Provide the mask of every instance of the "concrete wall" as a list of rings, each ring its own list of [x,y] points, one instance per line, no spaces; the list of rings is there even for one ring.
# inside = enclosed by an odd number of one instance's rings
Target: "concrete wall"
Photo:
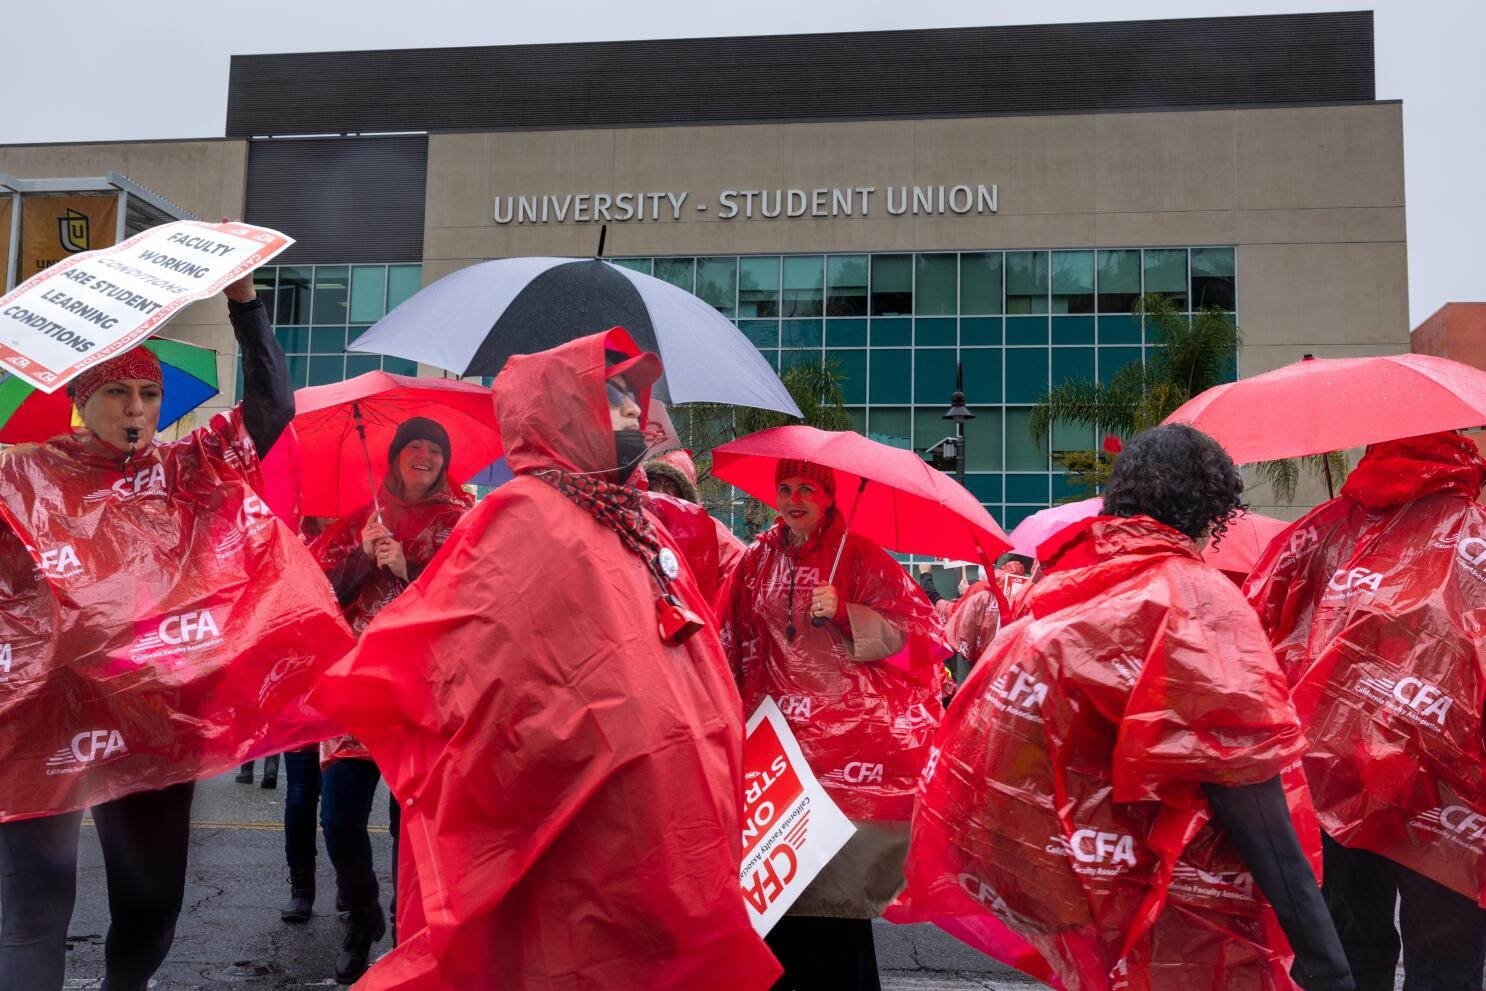
[[[135,142],[65,145],[0,146],[0,170],[22,179],[47,179],[97,177],[111,171],[127,177],[204,220],[242,217],[248,142],[236,139],[191,141]],[[218,371],[222,394],[196,414],[200,422],[230,403],[235,380],[235,343],[227,318],[225,301],[219,297],[190,305],[169,323],[162,336],[215,348],[219,352]]]

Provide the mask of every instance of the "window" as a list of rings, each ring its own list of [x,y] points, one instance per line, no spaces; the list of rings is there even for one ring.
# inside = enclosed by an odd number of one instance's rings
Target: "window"
[[[1095,311],[1094,283],[1094,253],[1090,251],[1056,251],[1051,253],[1052,313],[1091,314]]]
[[[867,289],[868,285],[868,272],[867,255],[836,255],[827,258],[827,315],[834,317],[865,317],[868,313]]]
[[[1233,312],[1236,308],[1234,248],[1198,248],[1191,251],[1191,277],[1192,309],[1196,310],[1210,306]]]
[[[1006,310],[1007,314],[1044,314],[1048,312],[1047,294],[1049,286],[1048,257],[1047,252],[1007,252],[1005,256]]]
[[[1136,250],[1098,251],[1097,279],[1098,283],[1098,309],[1100,313],[1129,314],[1141,292],[1140,252]]]
[[[911,411],[906,408],[892,408],[872,407],[868,409],[867,426],[867,436],[872,439],[891,446],[907,449],[911,448]]]
[[[1002,255],[998,252],[964,253],[960,255],[960,280],[961,290],[960,313],[964,315],[997,315],[1002,313]]]
[[[739,317],[779,317],[780,257],[776,257],[742,258],[739,264]]]
[[[812,256],[792,257],[786,256],[783,260],[783,317],[820,317],[824,312],[823,256]]]
[[[380,318],[386,311],[387,285],[387,267],[362,265],[351,268],[350,320],[359,323],[371,323]]]
[[[698,260],[696,279],[698,296],[725,316],[734,317],[738,263],[735,257],[703,258]]]
[[[1179,309],[1186,309],[1188,285],[1187,268],[1187,252],[1183,249],[1149,249],[1144,252],[1144,287],[1146,293],[1161,293],[1173,301]]]
[[[913,272],[911,255],[873,255],[871,263],[871,312],[873,316],[890,316],[909,315],[912,311],[912,286]]]
[[[695,285],[695,258],[655,258],[653,276],[691,293]]]
[[[914,313],[927,316],[956,314],[958,308],[958,260],[955,254],[921,254],[916,256],[916,280],[914,288]]]

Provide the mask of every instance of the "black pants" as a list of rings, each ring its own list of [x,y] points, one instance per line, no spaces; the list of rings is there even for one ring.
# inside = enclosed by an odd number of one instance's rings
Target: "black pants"
[[[784,968],[784,974],[771,991],[881,991],[871,920],[791,916],[784,916],[766,936],[766,943]]]
[[[316,859],[317,812],[321,787],[318,746],[298,751],[287,752],[283,756],[287,781],[284,806],[284,835],[286,860],[290,871],[314,871]]]
[[[1351,967],[1357,991],[1393,991],[1401,945],[1405,970],[1405,991],[1481,991],[1486,963],[1486,913],[1474,901],[1386,858],[1370,852],[1347,848],[1323,835],[1324,879],[1322,890]],[[1397,907],[1399,927],[1394,926]]]
[[[102,991],[142,991],[169,951],[183,900],[193,782],[132,795],[92,808],[104,859],[111,920],[105,943],[106,974]],[[56,991],[63,986],[67,933],[74,905],[81,812],[0,824],[0,991]]]
[[[343,759],[330,764],[321,774],[321,822],[328,854],[335,869],[338,892],[346,905],[353,909],[367,906],[378,900],[379,889],[374,868],[368,825],[371,807],[380,774],[375,762],[363,759]],[[400,810],[394,798],[389,804],[390,829],[393,842],[393,876],[395,880],[399,844]]]

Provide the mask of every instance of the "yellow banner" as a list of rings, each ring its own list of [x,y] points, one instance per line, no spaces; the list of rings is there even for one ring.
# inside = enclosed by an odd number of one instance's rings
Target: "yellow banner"
[[[31,194],[22,196],[21,254],[17,282],[23,281],[73,254],[114,245],[117,225],[118,193],[63,195]]]
[[[11,271],[9,267],[10,256],[12,220],[14,205],[14,194],[0,191],[0,292],[8,291],[11,286]]]

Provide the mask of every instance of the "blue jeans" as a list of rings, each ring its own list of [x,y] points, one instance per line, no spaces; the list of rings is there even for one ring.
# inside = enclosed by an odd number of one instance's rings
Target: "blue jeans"
[[[319,804],[321,785],[318,746],[303,750],[287,752],[283,756],[287,781],[284,812],[284,842],[287,865],[291,871],[314,871],[316,852],[317,809]]]
[[[332,763],[321,774],[321,820],[327,851],[336,872],[338,893],[348,908],[355,909],[377,902],[379,890],[373,863],[371,844],[367,828],[373,799],[380,773],[374,761],[360,759],[344,759]],[[399,844],[400,818],[397,802],[393,798],[388,805],[393,845],[393,874],[395,878]]]

